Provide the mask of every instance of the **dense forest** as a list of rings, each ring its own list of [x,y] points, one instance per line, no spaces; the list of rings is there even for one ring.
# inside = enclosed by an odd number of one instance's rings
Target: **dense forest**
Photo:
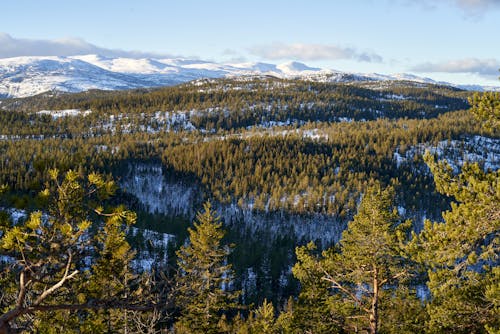
[[[91,91],[77,94],[47,93],[30,98],[0,100],[0,182],[1,186],[0,247],[0,333],[20,332],[249,333],[336,333],[357,332],[380,333],[496,333],[499,329],[499,163],[499,95],[494,93],[474,94],[449,87],[405,82],[324,83],[268,78],[199,80],[174,87],[118,92]]]

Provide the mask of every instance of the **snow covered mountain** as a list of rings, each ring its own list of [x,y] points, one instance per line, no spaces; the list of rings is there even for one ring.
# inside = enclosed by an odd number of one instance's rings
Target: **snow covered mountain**
[[[92,89],[125,89],[151,86],[150,82],[136,78],[132,78],[128,75],[117,72],[113,72],[84,61],[77,59],[58,57],[18,57],[12,58],[0,59],[0,96],[13,97],[22,97],[29,96],[52,90],[56,90],[68,92],[77,92]]]
[[[224,64],[199,60],[177,59],[154,59],[112,58],[95,55],[85,55],[68,57],[17,57],[0,59],[0,97],[25,97],[48,91],[55,90],[66,92],[78,92],[91,89],[114,90],[139,88],[172,85],[202,78],[215,78],[254,75],[268,75],[284,78],[303,78],[308,80],[338,82],[351,81],[371,81],[406,80],[427,83],[439,83],[429,79],[404,74],[392,76],[373,74],[354,74],[318,68],[313,68],[298,62],[290,62],[277,65],[265,63],[232,63]],[[482,88],[474,86],[475,91]]]

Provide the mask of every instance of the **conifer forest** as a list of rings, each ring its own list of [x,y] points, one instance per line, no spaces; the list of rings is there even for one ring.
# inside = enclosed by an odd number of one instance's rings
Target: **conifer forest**
[[[122,90],[90,90],[74,93],[51,91],[32,96],[0,98],[0,333],[230,333],[234,334],[411,333],[500,333],[500,92],[475,92],[439,84],[400,80],[331,82],[261,75],[197,80],[171,86]]]

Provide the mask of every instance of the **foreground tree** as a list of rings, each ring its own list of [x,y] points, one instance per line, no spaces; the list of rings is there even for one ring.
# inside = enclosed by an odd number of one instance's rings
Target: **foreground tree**
[[[71,170],[61,178],[57,170],[51,170],[50,181],[40,197],[45,212],[33,212],[25,222],[17,224],[3,224],[0,236],[0,248],[9,260],[2,267],[2,289],[9,292],[2,299],[2,313],[0,317],[0,333],[9,333],[12,327],[28,329],[56,327],[57,319],[65,321],[71,318],[68,313],[84,310],[96,310],[114,308],[139,308],[133,303],[125,303],[126,284],[116,283],[129,275],[128,262],[132,256],[122,228],[135,222],[135,214],[122,208],[106,211],[100,204],[112,195],[115,189],[114,183],[97,174],[91,174],[85,178]],[[47,312],[54,312],[52,326],[48,326],[41,321]],[[39,315],[34,323],[32,315]]]
[[[302,282],[306,282],[309,278],[315,280],[315,290],[309,288],[306,293],[316,292],[317,298],[324,298],[324,306],[330,310],[326,316],[332,318],[336,323],[337,331],[345,330],[350,331],[367,331],[373,334],[378,333],[381,321],[380,314],[380,304],[382,299],[392,299],[392,293],[390,288],[396,286],[411,275],[411,265],[406,253],[407,231],[410,226],[409,222],[401,223],[397,214],[393,207],[393,189],[382,189],[378,184],[367,190],[359,207],[357,214],[342,235],[339,247],[335,247],[323,252],[321,257],[317,257],[312,254],[315,246],[311,245],[297,249],[298,262],[293,269],[293,273]],[[324,283],[330,292],[329,296],[320,297]],[[323,283],[317,280],[318,275]],[[334,313],[339,315],[334,319]]]
[[[487,92],[483,93],[475,93],[472,98],[469,99],[471,106],[470,110],[473,115],[484,124],[487,128],[492,129],[498,130],[500,123],[500,93],[496,92]]]
[[[322,258],[318,257],[316,246],[310,242],[307,246],[297,248],[296,252],[297,258],[297,262],[293,269],[293,275],[300,281],[301,289],[297,302],[293,304],[289,316],[289,324],[290,332],[295,333],[313,333],[318,334],[341,333],[345,324],[344,318],[344,314],[337,309],[335,302],[338,301],[338,294],[332,294],[331,284],[323,280],[324,274],[324,263],[329,254],[325,251]]]
[[[416,246],[419,252],[419,260],[427,266],[429,274],[428,284],[432,297],[427,309],[429,314],[428,331],[434,333],[481,333],[485,332],[496,333],[500,332],[500,217],[500,171],[485,172],[478,164],[465,164],[460,174],[456,175],[446,161],[438,162],[428,153],[425,158],[434,176],[437,190],[455,200],[449,211],[443,213],[444,223],[427,221],[423,231],[416,240]],[[475,94],[470,101],[472,106],[471,111],[477,118],[484,122],[485,128],[496,133],[500,127],[500,95],[496,93]]]
[[[177,253],[180,272],[178,279],[179,291],[177,303],[181,310],[181,315],[175,325],[176,333],[220,333],[225,331],[226,326],[224,322],[226,313],[235,307],[235,302],[238,296],[237,292],[230,291],[230,283],[233,276],[231,265],[226,264],[230,248],[222,246],[221,242],[224,234],[220,220],[212,209],[208,201],[204,206],[204,211],[197,214],[197,218],[193,228],[189,228],[189,243],[181,248]]]
[[[465,165],[459,175],[453,175],[451,168],[446,162],[436,163],[429,154],[426,158],[435,178],[437,189],[455,199],[451,210],[443,213],[444,223],[426,221],[423,232],[418,236],[419,260],[427,266],[429,274],[428,286],[432,295],[432,299],[427,308],[429,314],[428,331],[435,333],[479,333],[484,332],[487,327],[500,329],[498,297],[500,293],[500,278],[498,268],[499,263],[500,243],[500,171],[485,173],[477,164]]]

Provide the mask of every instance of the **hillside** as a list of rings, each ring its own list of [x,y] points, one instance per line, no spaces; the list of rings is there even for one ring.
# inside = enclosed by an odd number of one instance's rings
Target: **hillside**
[[[50,114],[50,110],[76,109],[89,112],[84,122],[97,122],[93,129],[101,131],[105,128],[114,127],[117,119],[127,119],[127,131],[140,131],[141,126],[147,126],[150,131],[160,131],[164,129],[194,129],[211,132],[221,130],[232,130],[253,127],[268,127],[276,125],[302,125],[308,122],[345,122],[386,118],[394,119],[403,118],[431,118],[446,112],[468,108],[467,97],[472,96],[469,92],[445,86],[404,81],[329,83],[274,78],[270,77],[243,77],[231,79],[203,79],[172,87],[144,90],[112,91],[100,91],[94,90],[76,94],[48,93],[21,99],[6,99],[0,102],[2,112],[5,116],[14,119],[19,116],[19,127],[24,129],[13,130],[11,123],[2,133],[30,131],[23,126],[21,118],[42,114]],[[11,111],[21,111],[17,116],[11,115]],[[50,132],[54,132],[54,127],[50,127]]]
[[[175,58],[169,59],[106,57],[95,55],[85,55],[66,57],[17,57],[0,59],[0,97],[27,97],[50,91],[67,92],[80,92],[94,89],[107,90],[120,90],[169,86],[200,79],[254,76],[271,76],[284,79],[301,79],[318,82],[362,82],[409,81],[419,83],[443,84],[449,86],[453,85],[446,83],[439,83],[431,79],[407,74],[388,75],[347,73],[327,69],[313,68],[298,62],[289,62],[276,65],[268,63],[218,63],[206,61]],[[464,86],[463,89],[478,90],[498,90],[498,87]]]
[[[422,230],[424,218],[441,219],[441,211],[449,208],[450,199],[436,192],[432,177],[421,156],[427,150],[449,160],[458,171],[465,162],[480,161],[485,169],[498,169],[500,165],[500,137],[497,131],[484,129],[467,113],[469,92],[446,86],[403,81],[331,83],[262,77],[201,80],[159,89],[118,91],[91,91],[80,93],[48,93],[32,97],[2,100],[0,112],[0,151],[3,158],[0,168],[0,180],[11,187],[6,206],[29,211],[37,208],[32,195],[41,189],[50,168],[73,169],[111,173],[122,187],[118,201],[126,202],[139,213],[138,227],[129,231],[129,239],[139,255],[135,263],[138,270],[149,270],[153,264],[161,266],[173,261],[172,251],[184,242],[187,225],[204,200],[211,199],[229,231],[228,240],[238,245],[231,258],[239,278],[235,283],[244,289],[246,301],[260,301],[265,297],[280,301],[297,292],[296,282],[290,279],[290,270],[295,261],[294,246],[314,240],[324,248],[338,241],[349,220],[354,217],[360,197],[374,180],[395,187],[398,210],[403,217],[412,219],[414,230]]]

